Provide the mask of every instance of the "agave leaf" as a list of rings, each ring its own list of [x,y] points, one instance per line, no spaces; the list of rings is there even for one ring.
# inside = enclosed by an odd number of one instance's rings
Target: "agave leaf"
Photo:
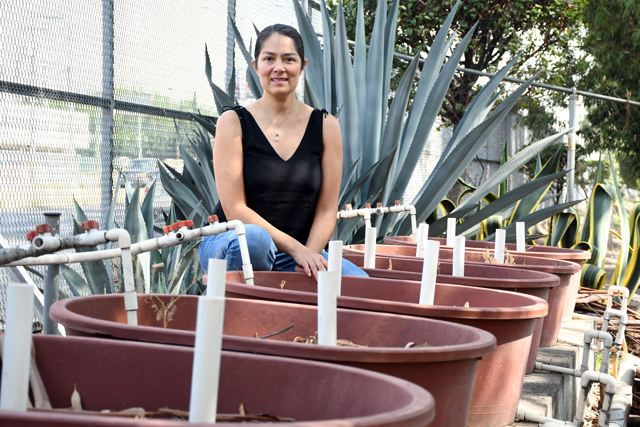
[[[503,146],[503,150],[502,154],[501,163],[499,170],[500,171],[508,161],[509,160],[508,156],[507,143],[505,142]],[[508,190],[508,179],[506,179],[500,183],[499,187],[498,194],[500,197],[506,194]]]
[[[336,72],[333,57],[335,51],[334,44],[334,35],[332,21],[324,0],[321,0],[321,6],[323,30],[323,43],[324,47],[323,51],[324,69],[324,105],[327,111],[334,115],[337,113],[337,106],[335,102],[336,98],[336,86],[332,84],[336,78]],[[339,10],[338,17],[343,16]],[[338,5],[340,10],[341,4]]]
[[[192,212],[196,207],[200,205],[200,207],[196,216],[198,223],[202,217],[206,215],[205,210],[201,205],[201,201],[197,199],[191,191],[183,183],[168,176],[167,172],[162,167],[160,170],[160,176],[163,186],[174,202],[177,208],[186,216],[186,212]]]
[[[229,21],[230,21],[235,38],[248,66],[247,69],[247,82],[255,98],[260,98],[262,95],[262,87],[258,76],[255,70],[251,65],[252,59],[251,55],[247,49],[241,36],[236,26],[234,19],[229,15]]]
[[[553,216],[550,222],[548,237],[544,245],[548,246],[571,247],[576,243],[575,240],[577,236],[577,221],[578,223],[577,215],[573,212],[562,212]]]
[[[436,237],[442,235],[446,231],[447,223],[448,218],[452,218],[461,219],[465,215],[471,211],[477,208],[477,206],[467,206],[460,210],[455,209],[453,210],[448,210],[449,214],[436,220],[436,221],[429,225],[429,236]],[[458,225],[455,232],[459,232],[460,223]]]
[[[640,246],[636,246],[630,259],[622,283],[629,291],[629,298],[632,298],[636,292],[640,284],[640,265],[639,258]]]
[[[351,202],[356,196],[358,192],[376,169],[379,165],[390,161],[390,160],[396,152],[391,152],[386,156],[381,159],[358,177],[348,188],[342,198],[340,206],[344,206],[346,204]]]
[[[582,267],[581,276],[581,286],[584,287],[594,289],[602,289],[606,278],[606,272],[602,269],[594,265],[585,263]]]
[[[402,144],[410,144],[405,158],[398,161],[398,174],[396,178],[390,195],[390,199],[400,199],[407,188],[411,175],[417,164],[429,134],[439,113],[450,82],[456,70],[462,55],[471,39],[477,23],[463,39],[456,48],[436,79],[433,89],[430,93],[423,110],[421,120],[418,125],[414,140],[403,139]],[[437,201],[443,199],[445,193],[433,199],[433,205],[423,214],[422,221],[433,209]],[[448,184],[447,191],[454,184],[455,179]],[[468,162],[461,169],[463,171]]]
[[[349,185],[354,177],[359,163],[359,159],[354,162],[343,176],[341,184],[339,200],[342,201]],[[343,206],[343,204],[339,202],[339,206]]]
[[[385,55],[383,63],[383,83],[382,90],[383,100],[387,97],[390,91],[391,74],[392,74],[395,43],[396,38],[399,7],[399,0],[393,0],[391,4],[388,7],[389,11],[386,22],[385,27],[384,41]],[[382,116],[383,118],[387,117],[387,102],[382,102]],[[384,126],[382,131],[384,135]],[[385,126],[384,120],[382,125]]]
[[[212,69],[209,55],[207,46],[205,43],[205,73],[209,84],[212,90],[214,97],[218,114],[222,114],[223,106],[230,106],[235,104],[233,97],[232,97],[217,86],[213,83],[212,78]]]
[[[192,194],[196,199],[201,200],[204,198],[197,187],[196,187],[191,179],[185,179],[184,174],[185,173],[181,174],[169,165],[163,162],[162,164],[174,178],[185,186]],[[168,176],[167,172],[163,170],[166,176]],[[159,169],[164,169],[160,166],[159,164]]]
[[[461,233],[472,227],[483,220],[493,215],[500,215],[503,210],[515,203],[523,197],[539,188],[546,186],[558,178],[566,174],[567,170],[555,174],[535,179],[518,187],[492,202],[471,216],[465,218],[463,222],[458,226],[457,231]]]
[[[519,220],[525,223],[525,230],[542,221],[579,203],[583,200],[577,200],[575,201],[569,202],[552,206],[542,209],[540,209]],[[512,223],[504,228],[507,236],[514,235],[516,234],[516,223]],[[493,234],[484,239],[488,241],[493,241],[495,237]]]
[[[604,171],[602,161],[602,153],[600,153],[596,170],[593,186],[595,187],[595,185],[600,184],[604,184]]]
[[[609,225],[611,221],[613,206],[613,199],[611,195],[613,191],[609,186],[597,183],[592,192],[580,237],[580,241],[585,241],[598,248],[600,255],[596,261],[595,265],[601,268],[606,252],[608,239]]]
[[[231,75],[228,83],[227,92],[226,92],[229,97],[233,100],[235,100],[235,96],[236,76],[236,72],[235,65],[232,65]]]
[[[211,152],[211,156],[204,150],[202,150],[200,145],[196,144],[192,141],[190,141],[192,147],[195,153],[205,179],[201,184],[206,184],[204,195],[210,195],[207,199],[211,202],[210,211],[212,213],[219,200],[219,198],[216,187],[212,162],[212,150]]]
[[[550,182],[547,186],[537,189],[519,200],[515,208],[509,221],[509,223],[513,223],[534,211],[538,206],[541,200],[548,191],[551,184]],[[556,173],[560,162],[564,146],[560,145],[552,157],[544,166],[540,172],[536,176],[536,178],[551,175]]]
[[[314,29],[302,7],[299,0],[293,0],[294,9],[296,16],[300,33],[302,37],[305,48],[305,55],[308,61],[305,73],[307,73],[307,78],[316,95],[318,95],[320,101],[322,102],[323,108],[329,108],[324,103],[324,96],[325,92],[323,71],[324,65],[323,53],[317,36]]]
[[[90,288],[80,275],[68,266],[64,266],[67,268],[61,269],[61,273],[70,289],[74,297],[83,296],[88,296],[93,294]]]
[[[537,153],[536,160],[535,173],[536,175],[541,171],[542,167],[542,163],[540,153]]]
[[[503,220],[502,216],[492,215],[486,219],[481,222],[481,226],[480,239],[482,240],[487,236],[495,234],[496,230],[503,228]]]
[[[640,245],[640,223],[638,222],[640,217],[640,203],[636,203],[633,207],[629,213],[630,240],[630,248],[634,248]],[[632,250],[629,251],[632,252]]]
[[[558,139],[565,135],[569,131],[565,131],[540,140],[521,150],[504,164],[477,188],[474,195],[466,199],[463,205],[458,208],[468,204],[473,204],[479,201],[487,193],[509,177],[514,172],[531,159],[535,155],[554,143]]]
[[[448,40],[447,36],[460,2],[458,0],[440,28],[425,60],[421,71],[420,78],[414,99],[413,104],[408,116],[403,140],[399,154],[399,164],[403,165],[407,157],[410,146],[410,142],[415,140],[422,117],[425,106],[440,71],[453,37]]]
[[[141,213],[146,225],[146,229],[148,238],[150,238],[154,235],[153,231],[154,219],[153,207],[156,184],[156,180],[155,179],[148,189],[141,206]]]
[[[217,119],[213,120],[204,117],[200,115],[189,113],[191,117],[208,131],[211,135],[215,137],[216,131],[216,125]]]
[[[506,98],[488,118],[467,134],[460,142],[456,150],[452,151],[448,157],[441,162],[431,174],[414,200],[413,204],[418,212],[418,221],[422,221],[431,212],[457,179],[486,140],[494,131],[520,97],[532,82],[531,80],[516,89],[510,96]],[[396,229],[398,234],[408,234],[410,225],[405,218]]]
[[[396,150],[400,141],[403,124],[403,119],[409,99],[419,61],[419,51],[405,72],[399,84],[389,112],[385,128],[381,151],[381,155],[385,156],[392,150]],[[381,187],[383,190],[383,203],[388,203],[386,197],[390,191],[391,187],[388,177],[393,175],[393,170],[396,166],[397,156],[394,156],[394,161],[389,165],[389,169],[385,170],[380,167],[377,168],[372,177],[369,192],[378,191]]]
[[[355,83],[357,102],[358,105],[362,106],[366,105],[366,91],[367,81],[366,77],[367,55],[367,48],[365,42],[365,34],[364,11],[363,0],[358,0],[356,27],[356,34],[353,61],[353,75]],[[355,153],[361,153],[364,149],[364,130],[365,124],[364,113],[364,107],[358,110],[358,132],[356,140],[347,140],[343,137],[343,143],[347,143],[353,146],[349,148]],[[341,73],[336,73],[337,79]]]
[[[183,282],[185,277],[190,269],[192,264],[195,259],[195,251],[192,246],[191,250],[185,250],[184,254],[181,258],[179,263],[175,269],[172,272],[169,284],[167,287],[168,292],[172,294],[179,294],[183,288]]]
[[[124,224],[124,229],[128,231],[131,236],[132,243],[140,242],[144,240],[148,239],[147,228],[140,207],[140,189],[136,188],[132,197],[129,208],[126,212]],[[136,256],[135,274],[137,278],[142,279],[143,288],[138,292],[150,293],[150,253],[141,253]]]
[[[212,213],[217,203],[217,192],[213,178],[208,171],[204,168],[194,159],[189,154],[184,146],[179,146],[181,156],[184,162],[184,168],[188,170],[195,182],[203,186],[207,186],[200,192],[204,198],[202,200],[208,213]]]
[[[494,95],[503,80],[514,65],[519,59],[519,55],[517,55],[492,78],[488,82],[473,99],[467,108],[468,115],[466,111],[443,152],[442,158],[446,157],[466,134],[482,122],[493,107],[500,94],[500,91]]]
[[[335,68],[336,106],[342,109],[339,120],[341,128],[343,143],[343,171],[348,170],[351,165],[360,157],[358,152],[359,124],[359,113],[360,107],[357,103],[356,86],[354,78],[350,56],[350,52],[347,41],[346,27],[340,3],[336,22],[335,59]]]
[[[620,225],[621,231],[620,235],[621,239],[621,248],[617,263],[616,270],[617,271],[616,280],[613,284],[620,286],[626,270],[629,256],[629,252],[628,250],[630,239],[630,232],[627,212],[624,205],[624,201],[618,183],[613,159],[609,151],[609,162],[611,170],[611,177],[613,184],[615,205],[618,211],[620,219]]]

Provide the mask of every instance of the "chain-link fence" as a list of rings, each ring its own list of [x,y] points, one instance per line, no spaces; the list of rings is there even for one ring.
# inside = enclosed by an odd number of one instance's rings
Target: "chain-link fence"
[[[67,235],[73,232],[74,201],[81,207],[89,218],[104,222],[119,172],[141,171],[146,179],[133,182],[145,186],[158,177],[156,161],[165,161],[180,171],[179,147],[195,127],[189,113],[217,116],[213,96],[205,75],[205,45],[211,58],[213,82],[225,89],[236,68],[236,96],[242,104],[251,98],[245,79],[246,62],[234,43],[228,16],[234,16],[239,30],[247,42],[255,38],[254,24],[258,29],[275,22],[296,25],[293,4],[277,0],[227,0],[174,2],[151,0],[55,1],[47,0],[6,0],[0,3],[0,111],[0,244],[6,248],[26,243],[26,233],[44,221],[43,212],[61,212],[60,234]],[[36,268],[32,274],[20,269],[0,268],[0,318],[3,317],[7,283],[32,279],[41,288],[43,268]],[[171,200],[158,181],[154,205],[157,211],[168,210]],[[123,225],[124,196],[120,191],[115,222]]]

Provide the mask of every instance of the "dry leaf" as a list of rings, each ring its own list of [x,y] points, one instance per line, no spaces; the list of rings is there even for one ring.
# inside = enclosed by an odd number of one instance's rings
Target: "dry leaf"
[[[393,270],[393,266],[392,261],[393,260],[389,259],[389,264],[387,269],[389,270]]]
[[[283,289],[286,283],[285,279],[284,281],[283,279],[282,281],[279,285],[281,289]]]
[[[246,416],[245,407],[244,409],[244,405],[242,402],[239,407],[239,414],[244,416],[245,414]]]
[[[468,308],[470,306],[469,303],[470,302],[465,302],[464,307]]]

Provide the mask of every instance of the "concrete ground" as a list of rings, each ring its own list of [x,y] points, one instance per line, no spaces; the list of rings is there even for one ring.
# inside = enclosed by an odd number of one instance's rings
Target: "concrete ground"
[[[522,411],[563,421],[573,421],[579,396],[579,379],[565,374],[537,370],[525,376],[524,382],[518,409]],[[580,366],[582,359],[582,347],[584,332],[595,327],[594,322],[587,320],[574,320],[563,323],[561,329],[557,345],[539,349],[537,361],[547,364],[555,365],[574,369]],[[533,422],[517,421],[511,426],[518,427],[538,426],[540,424]],[[594,361],[592,357],[589,364],[593,368]]]

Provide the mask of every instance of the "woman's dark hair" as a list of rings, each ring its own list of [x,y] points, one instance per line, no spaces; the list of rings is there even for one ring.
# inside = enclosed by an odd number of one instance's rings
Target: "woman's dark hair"
[[[274,34],[279,34],[290,38],[293,40],[295,48],[303,63],[304,63],[304,46],[302,38],[298,31],[294,28],[290,26],[282,24],[274,24],[263,29],[258,36],[256,42],[254,52],[254,58],[257,60],[266,39],[267,39]]]

